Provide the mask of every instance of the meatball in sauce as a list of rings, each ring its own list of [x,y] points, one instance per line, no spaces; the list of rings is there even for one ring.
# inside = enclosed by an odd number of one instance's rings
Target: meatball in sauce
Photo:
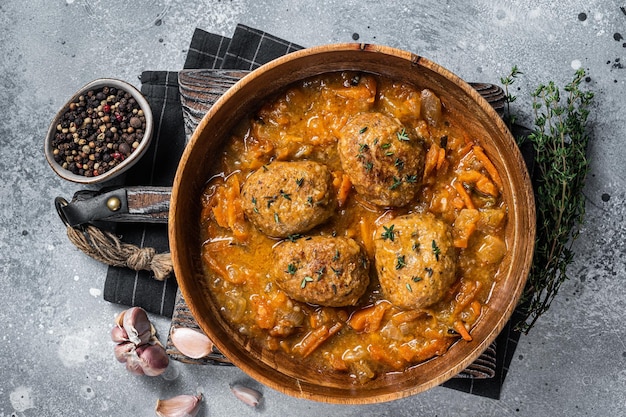
[[[422,141],[410,129],[406,129],[397,119],[378,112],[364,112],[352,117],[341,131],[338,143],[338,149],[342,167],[351,180],[357,192],[370,202],[380,206],[405,206],[414,199],[420,187],[424,166],[424,149]]]
[[[428,307],[440,300],[456,279],[456,253],[453,245],[451,229],[448,225],[429,213],[415,213],[396,218],[386,222],[377,229],[375,237],[375,261],[381,288],[386,298],[396,306],[407,309],[416,309]]]
[[[336,200],[332,188],[332,174],[325,165],[310,161],[298,161],[288,162],[276,161],[257,170],[248,177],[242,188],[242,201],[243,209],[248,219],[264,233],[272,237],[286,237],[293,234],[303,233],[326,221],[333,213],[336,207]]]
[[[315,236],[294,241],[286,240],[274,248],[274,265],[273,276],[280,288],[292,298],[296,300],[312,304],[334,307],[348,306],[355,305],[364,293],[369,283],[369,263],[366,253],[355,240],[349,238],[326,236]]]

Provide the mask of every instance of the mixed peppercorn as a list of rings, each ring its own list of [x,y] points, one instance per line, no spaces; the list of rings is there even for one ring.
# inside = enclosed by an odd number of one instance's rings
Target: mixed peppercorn
[[[114,87],[105,86],[101,88],[88,91],[70,104],[59,120],[51,145],[55,161],[65,169],[80,176],[91,177],[101,175],[120,164],[135,151],[144,137],[146,122],[144,112],[130,93]]]

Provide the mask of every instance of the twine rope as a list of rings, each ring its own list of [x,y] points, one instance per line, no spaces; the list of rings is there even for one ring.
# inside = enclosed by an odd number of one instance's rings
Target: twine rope
[[[85,225],[80,228],[67,227],[67,234],[70,241],[80,250],[92,258],[108,265],[120,267],[127,267],[136,271],[143,270],[153,271],[156,280],[162,281],[170,275],[173,269],[171,257],[169,252],[157,254],[154,248],[143,248],[122,242],[117,236],[109,232],[104,231],[92,225]]]

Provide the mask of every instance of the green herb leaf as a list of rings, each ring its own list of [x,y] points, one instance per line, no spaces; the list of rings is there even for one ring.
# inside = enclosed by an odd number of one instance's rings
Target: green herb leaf
[[[318,281],[320,280],[325,272],[326,268],[327,267],[323,266],[321,268],[316,271],[316,273],[318,277]]]
[[[402,183],[402,179],[394,176],[393,179],[393,184],[388,188],[391,190],[393,190],[399,187]]]
[[[410,140],[410,139],[405,129],[403,127],[402,130],[396,133],[397,137],[398,140],[406,142]]]
[[[299,239],[303,237],[303,235],[296,233],[294,234],[288,235],[286,239],[292,242],[294,242]]]
[[[301,284],[301,288],[305,288],[307,284],[307,283],[312,282],[314,281],[312,277],[310,276],[306,276],[302,279]]]
[[[436,240],[432,240],[432,251],[435,256],[437,261],[439,261],[439,259],[441,252],[440,248],[437,245],[435,241]]]
[[[297,268],[294,264],[290,263],[291,264],[288,264],[286,272],[291,275],[294,275],[296,273],[297,269]]]
[[[399,270],[405,267],[406,265],[405,259],[405,255],[398,255],[397,257],[397,261],[395,267],[396,270]]]
[[[388,227],[387,227],[383,225],[384,232],[381,234],[381,238],[384,240],[388,239],[393,242],[395,238],[395,233],[394,231],[395,225],[393,224]]]

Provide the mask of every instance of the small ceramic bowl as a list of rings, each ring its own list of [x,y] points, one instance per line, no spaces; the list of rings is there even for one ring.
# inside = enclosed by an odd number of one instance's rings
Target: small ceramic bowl
[[[120,80],[109,78],[101,78],[88,83],[80,89],[66,102],[53,119],[49,127],[44,146],[44,153],[49,164],[56,174],[65,179],[76,183],[87,184],[93,184],[105,182],[114,178],[125,172],[138,161],[148,148],[152,138],[153,130],[153,117],[151,109],[146,99],[135,87],[128,83]],[[55,158],[55,150],[53,144],[54,139],[64,115],[69,110],[72,103],[76,103],[81,95],[85,95],[90,91],[98,91],[105,87],[111,87],[127,92],[135,99],[145,118],[145,126],[142,137],[135,148],[129,145],[130,153],[126,156],[119,153],[115,156],[120,159],[120,163],[106,171],[97,175],[88,176],[77,174],[63,167]],[[115,113],[111,110],[110,117],[115,117]]]

